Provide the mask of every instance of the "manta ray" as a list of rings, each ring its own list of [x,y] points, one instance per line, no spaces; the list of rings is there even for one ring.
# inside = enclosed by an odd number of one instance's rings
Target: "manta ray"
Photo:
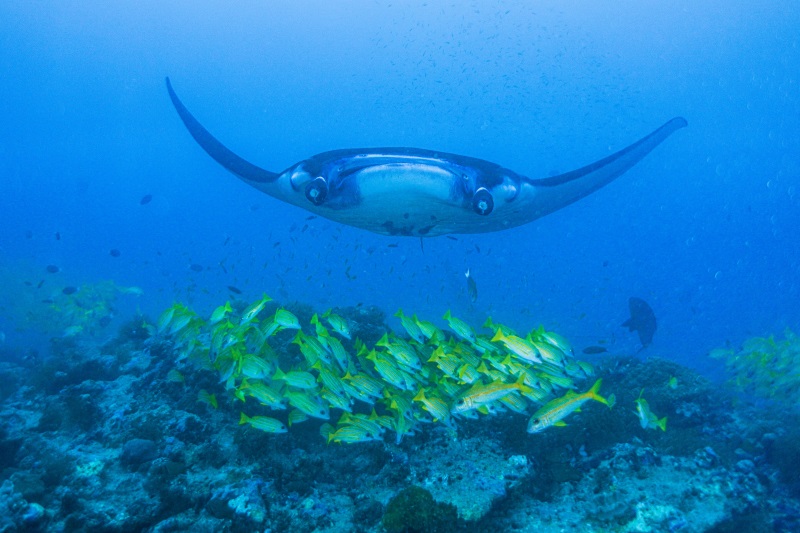
[[[390,236],[432,237],[450,234],[473,234],[499,231],[523,225],[571,204],[613,181],[637,163],[674,132],[688,124],[683,117],[673,118],[651,133],[618,152],[576,170],[550,177],[530,178],[492,162],[468,156],[408,147],[340,149],[318,154],[290,166],[281,172],[268,171],[238,156],[207,131],[181,102],[167,77],[166,82],[171,101],[192,137],[215,161],[248,184],[270,196],[336,222]]]

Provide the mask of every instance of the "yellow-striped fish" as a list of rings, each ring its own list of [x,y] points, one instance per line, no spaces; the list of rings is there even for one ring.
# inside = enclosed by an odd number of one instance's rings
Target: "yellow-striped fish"
[[[243,411],[240,416],[239,425],[248,424],[255,428],[268,433],[285,433],[288,431],[285,425],[277,419],[265,416],[248,417]]]
[[[457,401],[453,408],[453,413],[461,413],[487,405],[515,391],[525,393],[533,390],[524,384],[523,379],[521,378],[516,383],[505,383],[498,381],[493,382],[486,385],[480,384],[474,386],[464,393]]]
[[[287,310],[281,308],[276,311],[274,318],[274,322],[278,324],[281,328],[286,329],[301,329],[301,327],[298,318],[294,314]]]
[[[351,332],[348,323],[346,319],[328,310],[322,316],[326,319],[333,330],[346,339],[351,339]]]
[[[277,368],[273,377],[274,380],[280,380],[293,387],[301,389],[316,389],[316,379],[311,373],[304,371],[292,371],[284,372],[279,368]]]
[[[447,321],[450,328],[460,337],[470,342],[474,342],[476,338],[474,331],[467,323],[456,317],[452,316],[450,310],[448,310],[443,317]]]
[[[542,360],[538,353],[537,348],[530,344],[526,340],[511,334],[505,335],[500,327],[498,328],[494,336],[491,340],[493,342],[502,342],[506,347],[509,350],[521,359],[534,363],[540,363]]]
[[[567,392],[565,396],[552,400],[539,409],[530,419],[527,430],[530,433],[537,433],[552,426],[565,426],[563,419],[580,408],[587,400],[594,400],[604,404],[611,408],[614,403],[614,397],[613,395],[606,399],[599,395],[599,390],[602,384],[602,379],[598,379],[592,387],[586,392],[581,394],[577,394],[572,391]]]

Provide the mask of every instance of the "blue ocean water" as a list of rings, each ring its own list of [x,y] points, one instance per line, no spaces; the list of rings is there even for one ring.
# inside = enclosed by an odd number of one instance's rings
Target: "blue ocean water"
[[[660,326],[651,352],[696,365],[713,346],[798,325],[798,182],[800,178],[797,13],[791,3],[761,3],[738,7],[709,2],[668,5],[628,2],[614,6],[571,4],[399,2],[248,4],[234,8],[222,3],[172,5],[90,2],[73,5],[10,2],[3,5],[2,98],[2,252],[6,265],[26,264],[31,283],[46,279],[43,290],[100,278],[143,288],[145,295],[134,303],[150,314],[191,294],[196,306],[209,307],[225,298],[230,284],[255,298],[263,292],[323,306],[363,303],[439,316],[448,308],[481,323],[486,315],[519,326],[543,323],[586,345],[602,339],[621,349],[634,346],[637,340],[618,326],[626,319],[628,296],[641,296],[655,309]],[[318,219],[306,222],[307,212],[278,203],[231,177],[196,147],[172,109],[162,80],[168,74],[190,110],[224,143],[256,164],[277,171],[315,153],[331,149],[367,146],[415,146],[481,157],[535,178],[580,167],[632,142],[673,116],[684,115],[690,124],[620,179],[585,200],[529,225],[501,233],[426,240],[423,252],[417,239],[381,237]],[[2,302],[6,342],[15,342],[17,323],[12,303]],[[469,267],[478,284],[479,300],[470,303],[463,272]],[[47,263],[61,267],[61,279],[43,273]],[[200,274],[187,269],[192,262],[207,267]],[[149,205],[138,204],[146,193],[154,198]]]
[[[486,314],[511,324],[545,323],[588,345],[603,340],[627,347],[636,341],[622,329],[628,296],[637,295],[651,303],[660,321],[652,352],[694,364],[713,346],[798,325],[798,156],[797,14],[790,3],[761,3],[739,8],[710,2],[664,5],[630,2],[614,6],[511,3],[491,4],[373,2],[229,6],[215,3],[175,5],[83,3],[79,5],[7,3],[3,6],[2,99],[2,251],[6,264],[26,263],[32,283],[45,277],[48,288],[100,278],[141,287],[146,295],[135,304],[151,314],[196,287],[195,303],[208,307],[225,297],[231,283],[256,298],[264,291],[318,305],[374,304],[392,310],[398,307],[437,316],[448,308],[481,322]],[[218,138],[251,161],[277,171],[315,153],[337,148],[369,146],[414,146],[481,157],[535,178],[579,167],[627,145],[675,115],[685,116],[690,124],[615,183],[579,203],[532,224],[502,233],[426,240],[381,237],[317,219],[306,223],[307,212],[282,205],[236,181],[195,146],[171,107],[163,81],[168,74],[189,107]],[[4,302],[5,341],[14,343],[17,320],[11,304]],[[479,286],[479,302],[469,302],[463,273],[469,267]],[[44,275],[47,263],[63,269],[62,281]],[[187,269],[192,262],[208,268],[199,274]],[[154,196],[150,205],[138,205],[145,193]]]
[[[372,1],[308,2],[3,2],[0,7],[0,326],[4,349],[49,354],[51,338],[66,335],[41,318],[41,307],[68,288],[108,281],[142,290],[116,296],[105,336],[139,313],[154,318],[177,301],[206,314],[230,298],[232,285],[250,302],[266,293],[279,301],[305,303],[320,311],[333,306],[378,306],[390,316],[399,308],[438,322],[446,310],[478,326],[488,317],[523,331],[542,325],[567,337],[577,349],[600,345],[611,353],[661,357],[698,370],[715,381],[724,377],[721,361],[708,358],[710,349],[800,328],[800,10],[791,1],[717,2],[508,2]],[[622,149],[677,115],[689,123],[618,180],[571,206],[526,225],[502,232],[424,239],[382,236],[332,222],[275,200],[245,185],[208,157],[189,136],[169,100],[164,81],[168,75],[187,108],[220,140],[247,160],[276,172],[316,153],[339,148],[382,146],[418,147],[484,158],[534,178],[570,171]],[[659,321],[653,343],[640,353],[637,335],[623,328],[631,295],[647,300]],[[468,268],[477,284],[478,300],[471,300],[464,274]]]

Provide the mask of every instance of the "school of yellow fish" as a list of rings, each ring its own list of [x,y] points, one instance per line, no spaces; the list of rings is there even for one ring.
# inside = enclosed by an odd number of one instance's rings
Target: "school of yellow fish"
[[[777,400],[793,406],[800,405],[800,337],[787,328],[783,340],[777,340],[773,337],[753,337],[744,341],[740,349],[726,348],[716,348],[709,353],[712,358],[723,359],[730,376],[729,381],[737,390],[763,398]]]
[[[564,425],[563,419],[590,399],[613,406],[613,395],[607,400],[599,395],[600,379],[583,395],[572,391],[576,381],[594,374],[591,364],[574,358],[572,348],[562,336],[539,328],[523,336],[489,318],[483,326],[492,334],[478,334],[471,326],[447,312],[444,316],[451,332],[443,331],[431,322],[396,312],[407,338],[388,332],[372,348],[351,336],[348,320],[331,311],[312,317],[306,333],[295,315],[281,307],[266,317],[265,306],[271,299],[266,295],[239,313],[228,303],[217,308],[207,321],[182,304],[175,304],[161,315],[153,333],[172,339],[179,361],[189,362],[219,374],[219,381],[240,406],[240,422],[269,433],[286,433],[287,428],[311,418],[325,420],[320,432],[329,443],[352,443],[382,439],[387,431],[395,433],[397,443],[427,423],[441,423],[455,429],[456,420],[509,411],[527,415],[534,411],[527,430],[533,434],[553,425]],[[291,358],[279,357],[269,341],[277,332],[291,329],[298,352],[293,365],[282,368],[280,362]],[[203,389],[197,399],[217,408],[217,396]],[[175,368],[167,375],[170,381],[183,382],[183,375]]]

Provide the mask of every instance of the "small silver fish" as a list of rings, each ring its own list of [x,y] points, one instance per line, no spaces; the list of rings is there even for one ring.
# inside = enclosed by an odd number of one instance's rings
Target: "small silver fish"
[[[468,294],[471,302],[476,303],[478,295],[477,286],[475,281],[473,277],[471,277],[469,268],[465,273],[465,278],[466,276]]]

